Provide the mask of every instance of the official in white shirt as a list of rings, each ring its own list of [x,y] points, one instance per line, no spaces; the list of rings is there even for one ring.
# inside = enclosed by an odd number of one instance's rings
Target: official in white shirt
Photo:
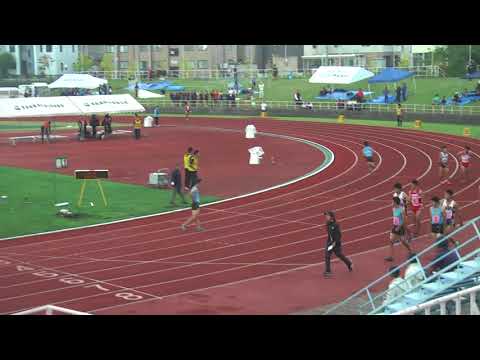
[[[384,301],[384,305],[390,302],[400,296],[408,290],[407,285],[404,279],[400,275],[400,269],[397,269],[397,267],[390,267],[389,272],[393,272],[390,276],[394,279],[390,283],[386,292]]]

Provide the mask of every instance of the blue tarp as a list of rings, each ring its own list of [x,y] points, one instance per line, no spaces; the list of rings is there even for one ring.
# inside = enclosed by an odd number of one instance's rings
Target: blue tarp
[[[162,81],[164,82],[150,83],[138,83],[138,87],[139,89],[151,91],[152,90],[161,90],[173,84],[170,83],[172,82],[166,81]],[[135,88],[135,83],[133,83],[128,86],[129,91],[130,90],[134,90]]]
[[[379,96],[371,100],[366,102],[366,104],[385,104],[385,96],[383,95],[384,96]],[[390,104],[395,102],[396,97],[392,95],[389,95],[388,98],[388,102],[386,103]]]
[[[466,77],[468,79],[479,79],[480,77],[480,71],[476,71],[478,72],[475,72],[471,74],[467,74]]]
[[[149,83],[138,83],[138,88],[144,90],[150,91],[155,90],[176,91],[182,91],[186,88],[185,87],[181,85],[172,85],[172,83],[168,81],[161,81],[163,82]],[[134,83],[128,86],[128,89],[132,91],[136,88]]]
[[[471,103],[480,100],[480,96],[471,96],[465,97],[465,96],[460,98],[460,102],[458,103],[454,102],[453,99],[454,98],[448,98],[446,104],[447,105],[454,105],[463,106]]]
[[[399,70],[394,68],[386,68],[385,70],[373,77],[368,80],[368,83],[382,83],[397,82],[404,79],[411,77],[415,75],[415,74],[416,73],[403,70]]]
[[[171,85],[167,86],[164,90],[169,91],[181,91],[185,90],[185,86],[179,85]]]

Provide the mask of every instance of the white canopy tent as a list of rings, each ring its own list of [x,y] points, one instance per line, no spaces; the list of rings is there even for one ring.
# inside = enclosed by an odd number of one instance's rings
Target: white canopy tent
[[[71,115],[81,115],[81,113],[77,107],[66,97],[28,97],[26,98],[0,99],[0,118],[21,118],[26,117],[28,118],[37,117]]]
[[[330,84],[350,84],[364,80],[374,76],[374,73],[360,67],[336,66],[321,66],[314,73],[309,80],[309,83]]]
[[[26,98],[4,99],[0,99],[0,118],[44,117],[48,116],[71,115],[82,115],[108,113],[112,114],[117,113],[145,112],[145,108],[135,99],[130,94],[124,94],[120,95],[70,96],[53,97]]]
[[[67,98],[77,107],[82,114],[88,114],[111,113],[109,114],[117,113],[140,112],[144,112],[145,108],[135,99],[130,94],[121,94],[117,95],[103,95],[81,96],[72,96]]]
[[[52,83],[47,86],[52,89],[61,88],[68,88],[73,89],[71,88],[88,89],[95,89],[99,87],[104,84],[108,83],[108,81],[104,79],[97,78],[88,74],[64,74],[58,79]]]

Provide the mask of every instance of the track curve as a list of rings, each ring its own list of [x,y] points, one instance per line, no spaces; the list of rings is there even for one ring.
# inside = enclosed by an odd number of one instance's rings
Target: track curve
[[[387,266],[381,261],[390,228],[390,205],[393,182],[399,181],[406,185],[414,178],[419,178],[427,196],[434,194],[442,195],[446,187],[438,184],[436,163],[440,146],[446,143],[454,155],[468,142],[474,153],[473,180],[464,184],[459,182],[458,161],[453,161],[452,174],[457,199],[462,206],[466,219],[479,214],[478,195],[480,142],[459,137],[406,130],[349,125],[324,124],[294,121],[254,120],[258,131],[276,133],[321,143],[335,152],[335,164],[319,174],[288,186],[252,196],[203,207],[202,220],[207,230],[200,233],[181,233],[178,227],[188,213],[182,212],[64,233],[51,234],[40,242],[29,239],[0,244],[0,284],[2,291],[0,299],[0,312],[6,313],[48,303],[96,313],[288,313],[338,301],[384,272]],[[335,281],[322,280],[325,235],[322,212],[327,209],[335,210],[342,226],[345,254],[355,257],[356,271],[352,274],[346,273],[341,265],[334,264]],[[166,123],[181,126],[203,126],[237,130],[245,128],[245,120],[194,119],[189,125],[178,119],[167,119]],[[379,167],[369,175],[360,152],[365,139],[372,144],[380,159]],[[428,241],[422,237],[415,246],[422,247]],[[20,271],[11,264],[32,269]],[[82,284],[74,284],[75,279],[83,280]],[[39,274],[52,273],[58,276],[35,275]]]

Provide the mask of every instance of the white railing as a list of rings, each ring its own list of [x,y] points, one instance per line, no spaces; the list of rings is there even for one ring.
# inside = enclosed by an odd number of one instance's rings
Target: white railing
[[[52,305],[44,305],[46,306],[42,306],[27,310],[12,314],[13,315],[33,315],[37,314],[46,315],[53,315],[54,313],[55,312],[68,315],[92,315],[92,314],[84,312],[77,311],[60,307]]]
[[[252,102],[251,100],[236,100],[234,103],[228,100],[217,100],[216,102],[210,99],[201,101],[197,99],[196,101],[188,100],[195,110],[195,108],[228,109],[251,110],[259,110],[262,102],[267,103],[267,111],[274,109],[277,110],[281,109],[294,110],[307,109],[300,105],[296,105],[294,101],[283,101],[265,100],[257,99]],[[480,115],[480,106],[435,105],[427,104],[402,104],[402,108],[405,112],[408,119],[408,113],[467,115]],[[345,104],[344,107],[340,106],[335,102],[326,101],[309,102],[312,106],[312,111],[326,110],[343,111],[347,112],[351,110],[355,107],[361,106],[361,111],[374,112],[384,112],[395,113],[397,104],[365,104],[349,105]],[[184,100],[179,100],[174,102],[169,98],[161,98],[159,99],[139,99],[140,103],[145,106],[174,107],[178,107],[183,109]]]
[[[180,70],[159,70],[155,69],[150,72],[145,70],[137,71],[122,70],[110,71],[96,71],[92,70],[86,71],[81,71],[78,73],[86,73],[98,77],[110,79],[139,79],[143,80],[165,78],[167,79],[174,78],[197,80],[213,80],[228,79],[233,81],[234,73],[232,68],[226,69],[202,69]],[[254,77],[258,79],[268,78],[272,78],[273,74],[273,69],[268,69],[246,68],[238,67],[237,74],[239,80],[247,79],[251,80]],[[421,66],[395,67],[398,69],[415,72],[417,77],[439,77],[441,74],[439,66]],[[282,70],[278,70],[278,78],[309,78],[315,71],[318,67],[309,68]],[[386,69],[386,67],[364,67],[376,74]]]
[[[426,315],[431,315],[433,309],[440,308],[440,315],[447,315],[447,303],[451,301],[455,302],[455,315],[462,315],[462,300],[467,300],[468,304],[468,313],[464,315],[480,315],[480,311],[476,301],[477,294],[480,293],[480,285],[474,287],[462,290],[458,292],[441,297],[400,311],[392,315],[414,315],[422,311]]]

